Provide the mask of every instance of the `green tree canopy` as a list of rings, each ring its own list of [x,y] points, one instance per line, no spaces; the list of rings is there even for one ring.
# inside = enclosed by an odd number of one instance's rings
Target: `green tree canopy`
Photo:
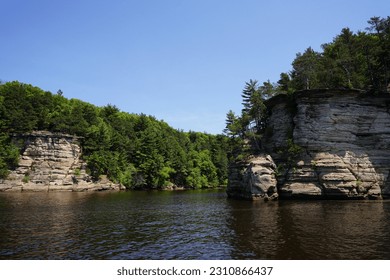
[[[81,137],[84,158],[87,162],[89,174],[96,180],[105,175],[112,180],[123,184],[129,188],[159,188],[171,185],[190,187],[213,187],[226,184],[227,176],[227,137],[195,132],[184,132],[173,129],[167,123],[158,120],[154,117],[143,114],[137,115],[120,111],[115,105],[109,104],[101,108],[77,99],[66,99],[61,91],[55,94],[41,90],[36,87],[15,81],[6,83],[0,85],[0,125],[1,129],[0,138],[0,176],[4,177],[8,174],[8,170],[14,168],[20,151],[11,142],[11,136],[37,130],[45,130],[64,133],[73,134]]]

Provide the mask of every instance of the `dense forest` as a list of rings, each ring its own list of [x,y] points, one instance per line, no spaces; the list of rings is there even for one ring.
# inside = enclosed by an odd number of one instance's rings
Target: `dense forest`
[[[237,154],[241,157],[261,149],[261,136],[266,128],[267,110],[265,101],[271,97],[280,94],[291,94],[300,90],[324,88],[351,88],[364,90],[368,94],[390,93],[390,18],[372,17],[368,22],[368,26],[365,31],[353,32],[348,28],[342,29],[340,34],[335,37],[331,43],[322,44],[322,52],[318,52],[309,47],[302,53],[298,53],[292,63],[292,71],[281,73],[279,81],[273,83],[268,80],[261,84],[256,80],[251,80],[246,83],[242,93],[243,107],[241,114],[237,115],[232,111],[227,112],[225,132],[235,143]],[[297,148],[291,143],[286,144],[292,150]]]
[[[89,174],[97,181],[101,175],[106,175],[112,180],[122,184],[128,188],[159,188],[172,185],[197,188],[206,187],[214,187],[227,184],[228,149],[228,137],[221,135],[211,135],[204,133],[179,131],[172,128],[166,123],[151,116],[132,114],[120,111],[117,107],[110,105],[98,107],[77,99],[66,99],[60,90],[55,94],[31,85],[15,81],[0,84],[0,178],[5,178],[10,170],[14,168],[18,162],[20,148],[11,141],[13,136],[37,130],[65,133],[81,137],[83,156],[87,163]]]
[[[390,91],[390,17],[384,18],[374,17],[369,20],[366,30],[355,33],[345,27],[331,42],[322,45],[322,51],[318,52],[309,47],[302,53],[298,53],[292,64],[292,71],[280,73],[280,80],[275,83],[267,81],[260,84],[254,79],[246,83],[242,93],[243,107],[240,116],[231,111],[227,112],[225,135],[212,135],[196,132],[186,132],[175,130],[165,123],[151,116],[131,114],[121,111],[113,105],[98,107],[77,99],[66,99],[61,91],[54,94],[33,86],[15,81],[0,84],[0,178],[5,178],[10,170],[17,165],[20,149],[11,142],[11,136],[37,130],[45,130],[81,136],[84,158],[88,164],[88,172],[96,180],[102,175],[106,175],[112,180],[120,183],[129,188],[157,188],[172,185],[198,188],[226,185],[229,162],[235,158],[239,160],[256,151],[261,150],[261,136],[266,127],[267,109],[265,100],[279,94],[290,94],[300,90],[320,88],[352,88],[361,89],[373,95]],[[288,143],[288,149],[296,149],[293,143]]]

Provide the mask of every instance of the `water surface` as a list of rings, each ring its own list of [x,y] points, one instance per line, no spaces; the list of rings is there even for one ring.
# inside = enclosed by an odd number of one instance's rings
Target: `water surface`
[[[72,193],[64,192],[42,193],[0,193],[0,259],[390,259],[390,201],[297,201],[257,202],[227,200],[224,191],[179,191]]]

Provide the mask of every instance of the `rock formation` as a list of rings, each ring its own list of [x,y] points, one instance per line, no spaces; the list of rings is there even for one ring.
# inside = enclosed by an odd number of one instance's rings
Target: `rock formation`
[[[231,166],[230,169],[228,196],[237,198],[258,200],[256,199],[272,200],[278,198],[277,187],[277,182],[275,174],[275,169],[276,167],[270,155],[258,155],[245,162],[237,163]]]
[[[18,167],[10,173],[7,179],[0,182],[0,191],[74,191],[97,190],[119,190],[120,186],[110,181],[105,178],[97,182],[93,182],[91,178],[86,172],[86,164],[80,157],[82,153],[78,137],[65,134],[56,134],[42,131],[16,136],[15,140],[23,142],[23,148]]]
[[[245,175],[240,179],[236,175],[240,173],[252,173],[259,169],[268,168],[270,179],[274,175],[277,180],[277,193],[282,198],[335,198],[350,199],[373,198],[385,198],[390,197],[390,95],[368,95],[355,90],[314,90],[298,92],[291,96],[279,95],[267,101],[269,112],[265,134],[262,141],[263,149],[265,154],[253,158],[230,174],[230,180],[227,192],[229,196],[235,197],[256,198],[257,190],[267,188],[272,180],[255,180],[250,182]],[[268,162],[274,162],[275,167],[270,169],[266,166],[273,166]],[[257,187],[253,189],[253,181]],[[258,165],[252,163],[259,161]]]

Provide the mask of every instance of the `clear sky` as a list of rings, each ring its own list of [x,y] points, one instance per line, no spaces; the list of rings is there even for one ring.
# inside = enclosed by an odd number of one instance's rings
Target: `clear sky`
[[[66,98],[77,98],[99,106],[111,104],[126,112],[152,115],[178,129],[215,133],[221,133],[225,125],[226,114],[230,108],[238,114],[241,110],[241,92],[246,81],[250,79],[278,81],[280,73],[291,70],[291,63],[298,52],[302,52],[309,46],[319,51],[321,44],[331,41],[346,26],[353,31],[364,30],[370,17],[375,16],[386,17],[390,15],[390,0],[347,1],[339,0],[306,1],[218,0],[50,0],[0,0],[0,81],[16,80],[34,85],[54,93],[60,88]]]

